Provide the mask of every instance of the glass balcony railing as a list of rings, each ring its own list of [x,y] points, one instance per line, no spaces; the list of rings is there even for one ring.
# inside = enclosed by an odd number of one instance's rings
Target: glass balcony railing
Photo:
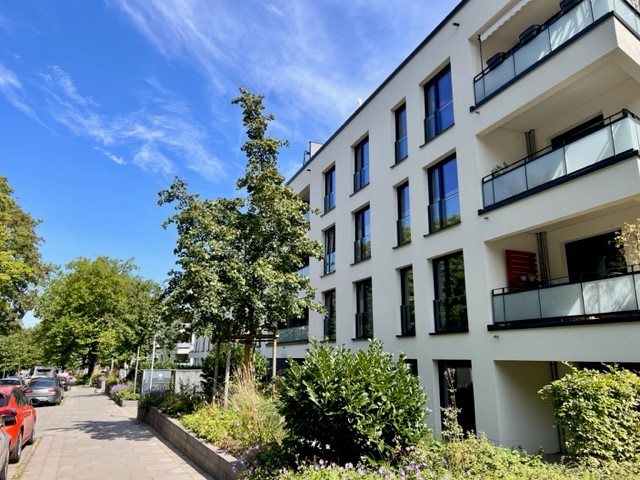
[[[411,228],[410,215],[403,218],[398,220],[397,221],[397,239],[398,245],[403,245],[409,243],[411,240]]]
[[[466,300],[466,295],[452,296],[434,300],[435,322],[435,329],[437,333],[464,332],[468,332],[468,324]]]
[[[324,274],[328,274],[334,272],[336,269],[336,253],[335,251],[333,252],[329,252],[325,254],[324,261]]]
[[[569,283],[566,279],[557,281],[555,285],[517,292],[505,293],[505,288],[493,292],[494,325],[537,325],[547,323],[569,322],[578,320],[592,321],[619,316],[638,316],[640,308],[638,301],[640,294],[640,272],[635,267],[632,272],[624,273],[614,272],[607,278],[590,281],[576,282]]]
[[[360,190],[369,184],[369,169],[368,164],[359,170],[354,173],[354,193]]]
[[[324,196],[324,212],[327,212],[335,208],[335,203],[336,201],[335,196],[335,192],[331,192]]]
[[[355,315],[356,323],[356,338],[361,339],[369,338],[373,338],[373,315],[369,312],[362,313],[358,313]]]
[[[395,162],[397,163],[403,160],[408,157],[408,140],[406,134],[405,136],[395,141]]]
[[[401,305],[400,309],[401,313],[401,334],[404,336],[415,336],[416,331],[415,328],[415,308],[413,304],[408,304],[406,305]]]
[[[324,319],[324,337],[332,341],[336,341],[336,321],[335,317],[325,316]]]
[[[533,25],[522,34],[520,43],[506,53],[498,53],[486,62],[492,64],[474,78],[475,101],[478,103],[499,90],[504,86],[527,72],[536,65],[546,60],[550,55],[579,34],[579,33],[605,15],[614,12],[636,35],[640,35],[640,13],[626,0],[582,0],[570,8],[560,11],[542,25]],[[531,32],[524,39],[525,32]]]
[[[460,212],[459,195],[457,191],[444,198],[429,205],[428,206],[428,217],[430,233],[434,233],[450,226],[461,222]]]
[[[308,341],[309,333],[309,329],[308,325],[285,328],[278,330],[278,342],[283,343],[299,342]]]
[[[638,150],[640,146],[640,121],[635,115],[625,110],[605,120],[599,128],[574,141],[556,149],[547,148],[493,173],[482,180],[484,207],[488,207],[548,184],[559,181],[563,178],[631,150]]]
[[[371,257],[371,247],[370,236],[366,235],[365,237],[355,240],[354,245],[354,261],[357,262],[367,259]]]

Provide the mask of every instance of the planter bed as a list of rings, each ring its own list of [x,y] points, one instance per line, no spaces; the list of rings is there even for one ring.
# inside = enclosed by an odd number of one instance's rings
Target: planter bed
[[[234,467],[239,460],[198,438],[195,434],[185,429],[179,421],[168,417],[159,412],[156,407],[152,407],[145,414],[138,409],[138,419],[152,427],[166,440],[216,480],[238,480]]]

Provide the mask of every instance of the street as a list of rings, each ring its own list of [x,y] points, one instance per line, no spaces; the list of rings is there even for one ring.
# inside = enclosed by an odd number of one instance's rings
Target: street
[[[133,479],[139,480],[156,479],[211,479],[194,465],[158,437],[153,430],[138,420],[134,409],[119,407],[105,395],[89,387],[75,386],[66,394],[61,406],[37,406],[36,440],[33,445],[25,447],[20,462],[10,466],[10,478],[16,480],[49,480],[58,479],[81,480]]]

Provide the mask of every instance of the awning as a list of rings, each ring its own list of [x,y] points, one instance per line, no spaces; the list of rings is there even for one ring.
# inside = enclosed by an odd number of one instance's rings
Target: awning
[[[495,32],[510,19],[520,10],[527,4],[532,0],[520,0],[507,12],[501,17],[490,27],[482,34],[480,36],[480,41],[485,41],[489,36]]]

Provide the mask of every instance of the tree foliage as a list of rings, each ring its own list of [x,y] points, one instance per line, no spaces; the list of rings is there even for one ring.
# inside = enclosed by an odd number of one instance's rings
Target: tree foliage
[[[25,313],[33,307],[36,295],[35,288],[45,277],[49,267],[43,263],[38,248],[42,240],[35,231],[39,222],[21,209],[12,196],[13,190],[9,185],[6,177],[0,177],[0,334],[8,334],[20,328],[20,322]]]
[[[40,299],[36,315],[41,318],[42,342],[47,360],[61,366],[78,364],[92,371],[95,364],[101,359],[105,360],[126,358],[132,355],[137,347],[150,337],[155,317],[154,309],[159,287],[153,282],[133,275],[135,267],[131,261],[120,261],[101,256],[93,260],[80,258],[69,263],[64,271],[58,270],[46,285]]]
[[[425,421],[427,413],[426,404],[427,397],[416,376],[412,374],[403,354],[395,362],[391,354],[383,351],[382,343],[375,339],[370,342],[368,350],[350,351],[343,346],[335,347],[313,341],[313,346],[301,365],[291,362],[283,377],[279,410],[285,419],[288,442],[297,453],[306,458],[322,458],[342,464],[349,462],[356,464],[364,457],[380,460],[399,460],[397,454],[409,447],[417,444],[427,432]]]
[[[566,431],[566,444],[576,462],[601,464],[603,466],[611,462],[640,462],[640,376],[630,371],[613,367],[603,372],[590,369],[580,370],[572,366],[572,372],[544,387],[539,392],[542,397],[552,401],[556,424]]]
[[[307,239],[309,224],[305,217],[309,207],[292,188],[284,184],[284,178],[277,170],[277,156],[280,148],[287,143],[266,135],[266,129],[273,116],[264,114],[263,95],[254,95],[241,87],[241,96],[232,101],[243,108],[243,121],[248,138],[242,148],[248,159],[244,176],[237,181],[237,189],[246,193],[245,197],[202,200],[198,195],[188,193],[186,183],[176,178],[169,189],[160,192],[159,204],[174,204],[177,212],[165,222],[165,227],[173,224],[177,227],[178,238],[175,250],[180,268],[170,272],[169,284],[164,294],[166,313],[191,325],[195,331],[219,338],[227,338],[231,335],[243,335],[245,339],[245,363],[250,362],[250,350],[258,334],[276,331],[279,323],[302,316],[306,308],[322,310],[322,306],[314,303],[315,290],[311,286],[308,278],[296,273],[311,258],[322,258],[321,243]]]
[[[640,266],[640,219],[637,219],[635,223],[624,223],[622,229],[616,233],[614,240],[615,244],[620,250],[629,266]]]
[[[40,328],[37,326],[33,328],[22,329],[5,336],[0,336],[0,370],[5,373],[15,374],[24,369],[30,369],[36,365],[43,363],[43,354],[41,346],[37,339],[40,334]]]

